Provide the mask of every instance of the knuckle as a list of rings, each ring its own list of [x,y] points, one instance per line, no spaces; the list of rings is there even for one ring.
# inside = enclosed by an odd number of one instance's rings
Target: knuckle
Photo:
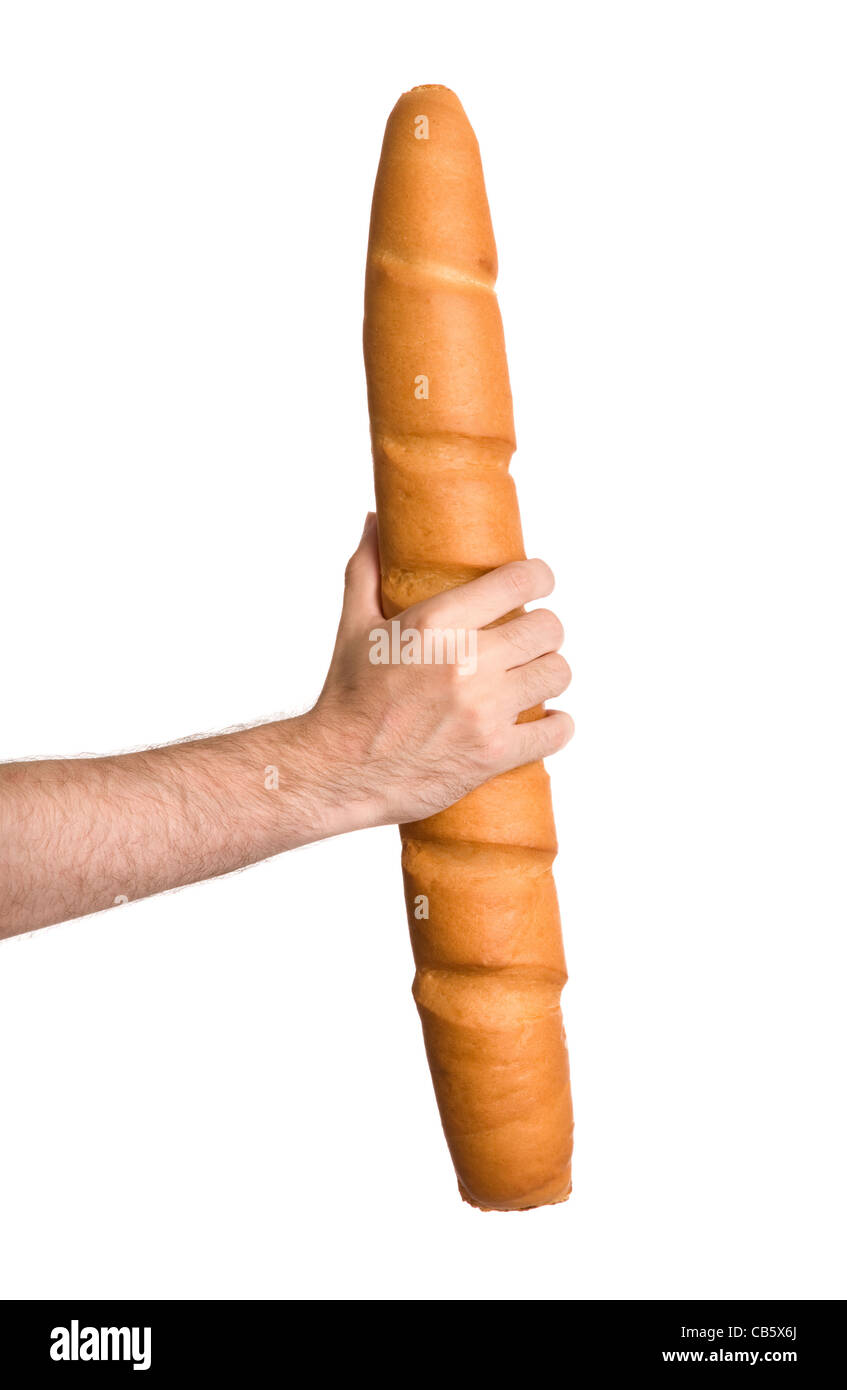
[[[502,625],[500,630],[503,637],[519,654],[524,654],[532,647],[532,632],[526,623],[518,619],[515,619]]]
[[[526,562],[531,568],[533,586],[537,591],[538,596],[551,592],[555,585],[555,577],[549,565],[541,559],[535,558]]]
[[[539,683],[539,672],[537,667],[525,666],[519,672],[521,698],[529,704],[533,704],[537,696]]]
[[[570,681],[570,669],[565,659],[556,653],[550,653],[523,668],[522,676],[522,697],[530,703],[540,700],[554,698],[563,693]]]
[[[570,668],[564,658],[557,654],[550,654],[550,676],[555,688],[554,694],[561,694],[568,686],[570,679]]]
[[[549,752],[553,753],[561,750],[569,740],[573,731],[573,723],[569,716],[563,713],[548,716],[543,723],[549,726],[546,732]]]
[[[503,577],[509,589],[517,598],[522,599],[528,596],[532,586],[532,561],[523,560],[510,563],[503,568]]]
[[[447,689],[451,694],[453,699],[462,704],[473,695],[468,683],[468,679],[462,674],[462,668],[455,662],[447,662],[442,667],[442,680]]]
[[[551,644],[551,650],[557,650],[562,645],[565,635],[563,625],[555,613],[547,609],[535,610],[543,615],[545,635]]]
[[[476,698],[466,704],[464,714],[466,727],[471,736],[475,741],[485,743],[495,734],[497,725],[497,711],[494,702],[488,698]]]
[[[505,581],[512,593],[522,601],[527,601],[551,592],[555,582],[551,568],[541,559],[526,559],[513,562],[503,567],[502,573]]]
[[[487,738],[493,730],[495,721],[493,708],[490,702],[486,700],[478,700],[471,706],[471,718],[472,726],[483,738]]]

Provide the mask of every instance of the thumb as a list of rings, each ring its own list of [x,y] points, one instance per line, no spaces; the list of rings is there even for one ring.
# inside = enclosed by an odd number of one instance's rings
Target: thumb
[[[379,556],[376,513],[368,512],[359,545],[348,562],[345,572],[345,590],[342,619],[365,624],[375,619],[383,620],[381,604]]]

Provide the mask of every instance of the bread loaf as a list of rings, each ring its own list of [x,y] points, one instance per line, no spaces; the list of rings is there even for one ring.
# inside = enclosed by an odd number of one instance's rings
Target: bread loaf
[[[495,293],[496,253],[477,142],[458,98],[445,87],[425,85],[403,95],[388,119],[374,193],[367,264],[364,334],[385,616],[524,555],[519,511],[509,465],[515,446],[511,397],[501,321]],[[571,1190],[572,1119],[568,1059],[559,1002],[566,975],[552,866],[557,847],[547,773],[538,762],[499,776],[438,815],[401,827],[407,910],[416,970],[414,988],[439,1110],[463,1198],[482,1209],[515,1210],[566,1200]],[[415,912],[424,895],[428,917]]]

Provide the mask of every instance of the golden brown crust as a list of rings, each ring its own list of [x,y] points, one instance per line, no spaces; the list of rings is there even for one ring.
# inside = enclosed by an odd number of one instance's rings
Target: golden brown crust
[[[524,554],[519,512],[509,464],[515,446],[511,397],[501,321],[494,288],[498,264],[477,142],[458,99],[448,88],[426,85],[403,95],[388,120],[374,194],[366,279],[364,343],[374,461],[385,616]],[[562,1201],[569,1195],[572,1124],[568,1059],[558,999],[566,976],[552,866],[557,848],[547,773],[537,763],[498,777],[440,814],[401,828],[408,918],[417,969],[414,990],[441,1117],[464,1200],[483,1209],[516,1210]],[[423,895],[430,915],[421,921],[414,910]]]

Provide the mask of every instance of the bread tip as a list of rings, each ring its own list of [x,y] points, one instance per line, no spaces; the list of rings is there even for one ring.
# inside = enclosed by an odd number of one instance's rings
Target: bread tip
[[[411,99],[428,98],[443,102],[462,110],[461,102],[455,91],[443,84],[422,84],[414,87],[403,93],[397,104]]]

